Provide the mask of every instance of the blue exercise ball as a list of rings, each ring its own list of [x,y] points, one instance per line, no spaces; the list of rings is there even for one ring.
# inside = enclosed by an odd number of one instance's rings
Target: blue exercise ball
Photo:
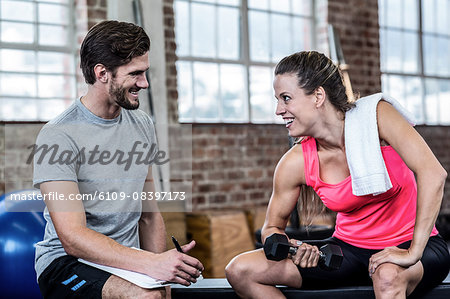
[[[11,201],[11,198],[17,195],[28,197],[35,196],[40,193],[34,190],[25,190],[21,191],[5,194],[0,197],[0,260],[1,268],[0,272],[1,298],[42,298],[39,289],[34,268],[35,244],[42,240],[44,233],[45,221],[42,215],[44,204],[41,200],[19,200]]]

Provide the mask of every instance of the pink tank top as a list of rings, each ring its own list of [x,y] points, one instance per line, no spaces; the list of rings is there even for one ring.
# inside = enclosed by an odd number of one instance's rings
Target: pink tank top
[[[314,138],[308,137],[301,142],[304,159],[306,184],[314,189],[327,207],[337,213],[335,232],[333,236],[359,248],[380,249],[390,246],[395,246],[412,239],[414,228],[416,212],[417,188],[414,174],[391,146],[382,146],[381,150],[393,187],[384,193],[376,196],[371,195],[359,196],[352,195],[351,176],[336,184],[328,184],[320,179],[318,158],[316,142]],[[431,236],[439,234],[435,226],[432,231]]]

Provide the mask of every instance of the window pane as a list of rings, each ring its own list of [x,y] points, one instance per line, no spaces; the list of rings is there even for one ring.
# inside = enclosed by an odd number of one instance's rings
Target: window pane
[[[311,16],[312,14],[312,7],[311,0],[302,0],[300,1],[296,0],[292,0],[292,12],[295,14],[306,16]]]
[[[68,0],[37,0],[37,2],[48,2],[57,3],[66,4],[70,1]]]
[[[274,120],[275,110],[275,104],[276,102],[273,96],[272,83],[272,69],[265,67],[259,67],[255,66],[250,68],[250,87],[251,119],[252,122],[270,122]]]
[[[216,57],[216,47],[215,40],[216,36],[215,31],[215,7],[210,5],[196,4],[192,3],[192,34],[192,48],[194,56],[209,57]]]
[[[418,29],[418,17],[417,0],[402,0],[404,1],[403,8],[403,28],[407,29],[416,30]],[[393,2],[392,0],[388,2]],[[397,2],[401,2],[399,1],[394,1]]]
[[[191,63],[189,62],[177,61],[177,66],[178,88],[177,86],[178,97],[179,120],[183,122],[189,122],[193,121],[193,103],[192,84]]]
[[[388,94],[398,101],[399,103],[405,107],[407,106],[404,89],[404,82],[403,78],[404,77],[391,75],[390,77],[389,75],[389,87]]]
[[[271,11],[289,13],[290,11],[290,5],[289,0],[269,0],[270,2],[270,7]]]
[[[438,83],[436,79],[425,79],[425,94],[426,116],[426,124],[439,124],[439,98],[438,100],[439,92]]]
[[[422,7],[423,31],[426,32],[431,33],[435,31],[434,25],[435,19],[434,14],[435,0],[430,0],[426,1],[421,1],[422,5]]]
[[[387,55],[386,51],[387,47],[386,34],[386,30],[380,28],[379,32],[380,46],[380,68],[382,72],[385,72],[387,69],[387,62],[386,64],[387,59]]]
[[[311,24],[309,20],[301,18],[295,17],[297,18],[293,18],[293,24],[292,28],[294,29],[293,38],[293,47],[292,52],[295,52],[303,50],[312,50],[312,43]]]
[[[446,125],[450,125],[450,80],[438,80],[439,88],[439,102],[440,110],[439,108],[440,116],[440,123]]]
[[[401,11],[402,11],[401,6],[402,1],[394,0],[396,1],[386,1],[386,6],[387,4],[386,11],[387,15],[386,22],[386,26],[400,28],[402,24]]]
[[[14,1],[1,0],[1,20],[12,20],[19,21],[34,22],[34,4],[30,2]]]
[[[241,2],[240,0],[217,0],[217,3],[220,4],[236,6],[240,6]]]
[[[27,72],[35,72],[35,51],[18,50],[0,49],[0,69],[4,71]]]
[[[175,9],[175,22],[176,42],[177,46],[176,51],[177,56],[186,56],[190,54],[190,44],[189,27],[190,29],[189,22],[189,3],[182,1],[176,1],[174,5]]]
[[[219,34],[218,41],[219,57],[226,59],[239,59],[239,28],[240,30],[239,21],[239,10],[234,8],[218,7],[218,18]]]
[[[246,87],[245,80],[246,76],[244,67],[240,65],[221,65],[220,69],[221,71],[221,96],[223,107],[223,119],[231,121],[243,121],[247,120],[247,112],[246,105],[247,107]]]
[[[283,15],[273,14],[271,22],[272,26],[272,30],[271,34],[272,38],[272,62],[277,62],[287,55],[292,53],[292,40],[291,25],[289,16]]]
[[[33,43],[34,39],[34,30],[32,24],[25,24],[6,22],[1,22],[1,39],[3,42],[20,43]]]
[[[386,30],[386,52],[385,50],[386,57],[386,63],[387,61],[386,70],[388,71],[392,71],[396,72],[401,71],[402,67],[401,65],[402,59],[402,47],[401,43],[402,39],[402,35],[400,31],[394,30]]]
[[[35,97],[36,95],[36,79],[34,75],[18,74],[8,74],[2,73],[4,74],[0,74],[0,94],[3,96],[18,96],[18,97],[22,96]]]
[[[37,114],[38,114],[37,118],[45,120],[54,118],[64,111],[70,104],[73,100],[55,99],[40,99],[42,100],[38,100]]]
[[[73,98],[75,97],[75,83],[73,78],[68,76],[54,75],[39,75],[38,78],[38,96],[41,97],[50,98],[54,97]]]
[[[208,63],[194,62],[194,83],[195,105],[196,110],[195,115],[196,120],[203,121],[219,121],[219,113],[218,109],[219,105],[218,98],[219,100],[218,85],[218,64]]]
[[[423,51],[424,67],[424,71],[426,75],[433,75],[437,73],[438,66],[437,65],[437,59],[436,59],[438,54],[437,45],[437,39],[433,36],[423,34]]]
[[[437,9],[436,16],[437,14],[436,26],[437,24],[436,32],[440,34],[446,34],[450,35],[450,24],[449,20],[450,16],[450,1],[446,0],[436,0],[437,2]]]
[[[269,17],[268,13],[261,12],[249,11],[249,22],[250,56],[251,60],[256,61],[269,61],[270,58],[269,53]]]
[[[405,88],[404,101],[406,109],[413,114],[417,123],[423,123],[424,121],[423,111],[422,104],[422,86],[419,78],[413,77],[408,77],[404,78]]]
[[[403,50],[404,48],[403,57],[403,72],[408,73],[418,73],[418,64],[419,60],[418,49],[418,34],[405,32],[403,34]]]
[[[68,45],[68,33],[66,27],[59,26],[45,25],[39,25],[39,44],[41,45],[58,46],[64,46]]]
[[[378,12],[379,20],[379,27],[386,26],[385,17],[386,1],[388,0],[378,0],[378,8],[379,14]]]
[[[450,54],[449,56],[450,48],[450,38],[438,37],[437,38],[437,47],[438,53],[437,57],[436,57],[438,61],[437,66],[437,74],[443,76],[450,76]]]
[[[74,62],[73,55],[69,54],[54,52],[38,52],[38,71],[44,73],[57,73],[74,74]]]
[[[4,98],[0,98],[0,104],[2,108],[0,111],[0,117],[4,120],[8,121],[9,120],[20,120],[24,121],[31,120],[36,120],[39,101],[32,99],[24,99]]]
[[[62,25],[67,25],[69,20],[69,18],[68,7],[66,6],[51,4],[39,4],[38,8],[39,16],[38,14],[39,20],[39,22],[46,23]]]
[[[267,10],[269,7],[269,0],[248,0],[248,7],[254,9],[262,9]]]
[[[390,95],[389,90],[389,79],[388,75],[384,74],[381,75],[382,91],[385,93]]]

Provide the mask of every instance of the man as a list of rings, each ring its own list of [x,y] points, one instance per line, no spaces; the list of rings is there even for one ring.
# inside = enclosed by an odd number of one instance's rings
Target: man
[[[133,298],[142,297],[159,298],[165,295],[164,289],[150,290],[141,288],[121,278],[79,262],[78,257],[99,264],[140,272],[155,278],[185,285],[195,282],[204,268],[198,260],[175,250],[166,251],[164,223],[155,202],[149,200],[154,189],[151,168],[148,161],[153,161],[157,151],[155,134],[153,124],[149,116],[139,110],[138,91],[149,86],[144,72],[149,68],[148,55],[150,40],[142,28],[133,24],[114,21],[104,21],[94,26],[87,34],[80,49],[81,66],[89,91],[59,116],[44,126],[37,139],[37,148],[42,150],[34,158],[34,185],[40,188],[46,203],[44,215],[47,221],[44,240],[37,244],[35,266],[41,291],[45,298]],[[182,247],[185,253],[195,246],[194,241]]]

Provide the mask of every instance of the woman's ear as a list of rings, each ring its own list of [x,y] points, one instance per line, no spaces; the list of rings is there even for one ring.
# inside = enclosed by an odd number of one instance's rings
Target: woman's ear
[[[315,99],[316,108],[323,106],[326,98],[326,93],[323,87],[321,86],[319,86],[315,91],[314,93]]]
[[[106,68],[103,64],[96,64],[94,67],[94,71],[96,78],[96,80],[102,83],[107,83],[108,81],[108,72]]]

